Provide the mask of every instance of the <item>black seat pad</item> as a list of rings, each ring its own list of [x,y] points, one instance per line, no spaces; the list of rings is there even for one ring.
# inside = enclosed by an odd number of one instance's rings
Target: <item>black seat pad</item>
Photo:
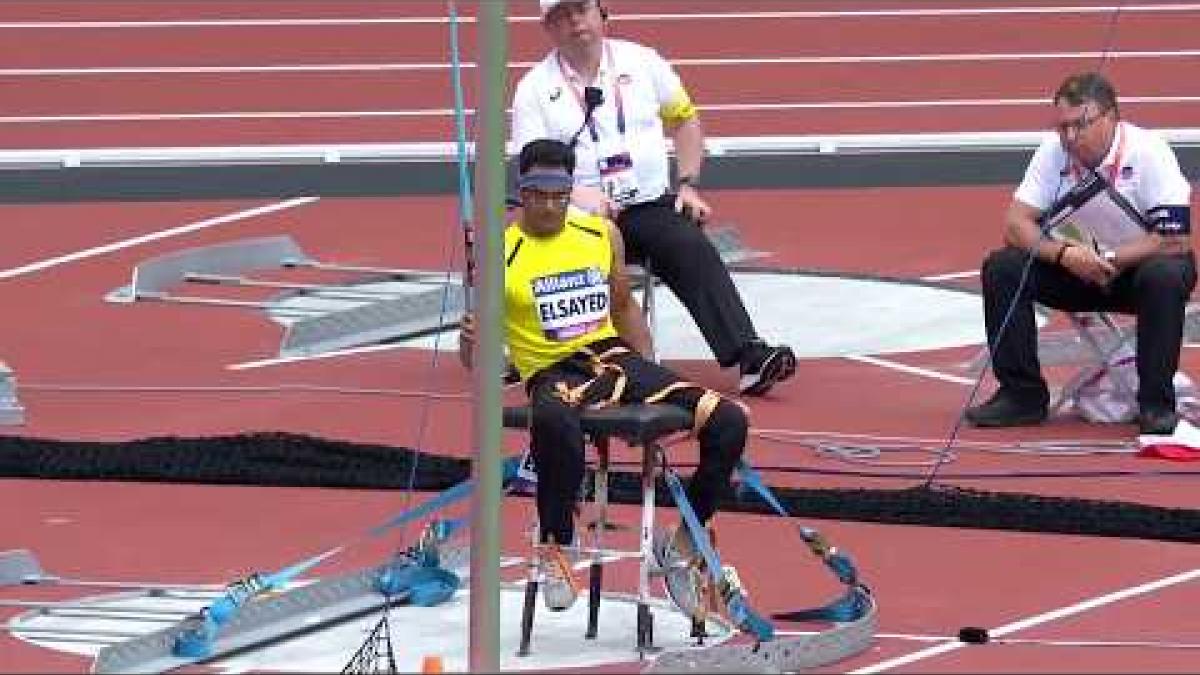
[[[682,407],[671,404],[632,404],[585,410],[582,416],[582,425],[584,432],[594,437],[617,437],[634,444],[643,444],[669,433],[691,429],[694,421],[692,413]],[[504,407],[503,424],[505,428],[522,429],[528,428],[530,411],[528,405]]]

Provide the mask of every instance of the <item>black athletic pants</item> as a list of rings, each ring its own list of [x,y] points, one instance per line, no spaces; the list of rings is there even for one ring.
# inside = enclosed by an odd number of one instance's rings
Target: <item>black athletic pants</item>
[[[527,389],[531,403],[531,451],[538,477],[536,496],[541,541],[571,544],[574,536],[574,509],[582,484],[585,466],[584,439],[580,424],[581,408],[566,404],[556,393],[556,383],[563,382],[569,387],[574,387],[593,378],[587,354],[577,354],[540,371],[529,380]],[[687,484],[687,496],[700,522],[707,522],[715,512],[719,501],[731,492],[730,479],[745,446],[748,430],[748,418],[739,406],[727,400],[722,400],[699,433],[699,465]],[[620,403],[637,403],[680,380],[672,371],[631,351],[605,361],[623,367],[627,381]],[[694,409],[704,390],[692,386],[673,392],[663,401]],[[613,379],[607,375],[588,394],[588,401],[602,400],[611,394]],[[613,337],[590,346],[598,353],[625,343]]]
[[[1037,260],[1033,261],[1027,281],[998,344],[995,339],[1017,289],[1029,252],[1013,247],[1006,247],[992,252],[984,262],[981,274],[987,335],[993,350],[993,370],[1002,387],[1026,402],[1045,404],[1049,396],[1038,358],[1034,302],[1067,311],[1112,311],[1133,314],[1137,317],[1136,347],[1139,384],[1138,403],[1143,409],[1174,410],[1176,402],[1172,379],[1178,367],[1182,337],[1185,306],[1196,283],[1195,261],[1192,254],[1154,256],[1131,268],[1125,269],[1105,288],[1083,281],[1062,267]]]
[[[627,261],[637,264],[647,264],[653,273],[665,283],[688,310],[720,365],[726,367],[737,365],[742,347],[758,337],[752,322],[729,272],[715,247],[700,227],[690,219],[674,210],[675,195],[669,194],[653,201],[629,206],[620,212],[616,221],[624,238]]]

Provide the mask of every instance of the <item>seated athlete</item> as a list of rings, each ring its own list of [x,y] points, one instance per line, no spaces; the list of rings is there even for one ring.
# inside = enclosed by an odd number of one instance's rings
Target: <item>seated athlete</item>
[[[622,236],[610,220],[570,207],[575,159],[573,148],[558,140],[540,139],[527,143],[520,152],[518,185],[522,207],[519,218],[505,231],[505,340],[509,356],[524,383],[531,405],[530,449],[538,474],[536,501],[540,531],[539,556],[546,580],[544,597],[548,608],[562,610],[572,605],[579,589],[563,549],[575,543],[574,508],[585,473],[584,440],[580,418],[584,408],[616,404],[667,402],[693,410],[700,453],[699,465],[689,482],[686,494],[701,524],[710,521],[721,498],[730,492],[730,477],[743,452],[749,425],[743,406],[711,390],[682,380],[674,372],[642,356],[650,353],[651,339],[644,317],[633,296],[624,263]],[[676,527],[674,534],[660,533],[654,549],[666,573],[668,591],[685,612],[692,613],[695,603],[693,548],[685,527]],[[475,335],[473,316],[465,316],[458,350],[464,365],[470,369]]]

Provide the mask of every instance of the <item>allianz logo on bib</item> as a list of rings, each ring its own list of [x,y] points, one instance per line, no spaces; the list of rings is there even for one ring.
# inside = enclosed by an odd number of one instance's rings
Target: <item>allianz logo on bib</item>
[[[550,294],[598,285],[605,282],[603,274],[598,268],[593,267],[584,269],[562,272],[534,279],[532,283],[532,291],[535,297],[539,297]]]

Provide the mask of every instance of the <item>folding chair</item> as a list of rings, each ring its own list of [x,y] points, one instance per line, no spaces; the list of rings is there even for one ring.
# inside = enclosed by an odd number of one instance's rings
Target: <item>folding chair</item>
[[[1135,354],[1134,334],[1118,325],[1108,313],[1098,312],[1064,312],[1076,332],[1076,343],[1082,346],[1085,365],[1064,385],[1052,402],[1049,411],[1051,415],[1078,401],[1080,393],[1088,387],[1095,387],[1105,378],[1111,386],[1111,396],[1104,404],[1104,410],[1087,411],[1089,419],[1095,417],[1097,421],[1128,422],[1137,409],[1136,399],[1137,381],[1128,367]]]
[[[662,358],[661,350],[657,346],[657,339],[661,332],[658,326],[658,312],[655,288],[660,283],[649,264],[649,260],[639,264],[627,264],[627,271],[635,289],[641,288],[643,292],[642,307],[652,340],[653,352],[647,356],[656,362],[661,362]],[[744,262],[760,257],[765,254],[747,248],[742,240],[739,228],[735,225],[707,226],[704,232],[712,242],[723,262],[727,265]]]
[[[643,290],[642,303],[642,309],[649,331],[651,339],[651,353],[646,356],[654,361],[660,363],[661,359],[657,343],[657,337],[659,333],[657,329],[657,317],[655,295],[655,287],[658,282],[651,269],[648,262],[642,265],[628,265],[627,269],[630,279],[635,282],[635,288],[639,286]]]
[[[22,425],[25,421],[24,408],[17,398],[16,385],[16,379],[11,369],[4,362],[0,360],[0,425]]]
[[[1137,382],[1123,366],[1128,364],[1119,355],[1126,348],[1132,356],[1134,334],[1119,325],[1109,314],[1102,312],[1063,312],[1072,327],[1065,331],[1041,331],[1037,339],[1039,356],[1043,367],[1050,365],[1084,364],[1053,396],[1047,413],[1052,416],[1075,405],[1081,390],[1100,386],[1101,381],[1106,381],[1122,408],[1136,409]],[[989,364],[988,346],[984,345],[972,359],[963,364],[968,373],[977,374]],[[1038,314],[1047,315],[1055,310],[1038,305],[1035,309]]]

